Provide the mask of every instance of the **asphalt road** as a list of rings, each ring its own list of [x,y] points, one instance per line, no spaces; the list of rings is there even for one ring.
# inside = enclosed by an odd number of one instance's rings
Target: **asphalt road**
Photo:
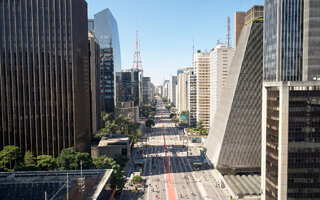
[[[203,199],[224,200],[228,199],[225,191],[219,188],[212,175],[210,170],[194,171],[193,172],[191,160],[199,160],[200,158],[198,149],[193,149],[189,146],[189,156],[187,156],[187,143],[178,133],[178,129],[171,122],[169,118],[169,112],[164,108],[164,104],[159,100],[158,101],[157,113],[155,119],[156,124],[153,128],[152,132],[147,134],[147,141],[140,143],[135,151],[141,152],[141,156],[145,159],[143,177],[146,181],[146,187],[143,195],[127,198],[121,198],[124,199],[159,200],[157,199],[168,200],[184,200],[188,199],[193,200]]]

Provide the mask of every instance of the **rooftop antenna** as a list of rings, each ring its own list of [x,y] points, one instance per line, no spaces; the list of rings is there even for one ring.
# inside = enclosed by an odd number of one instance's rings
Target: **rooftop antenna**
[[[142,68],[142,63],[140,53],[140,48],[138,36],[138,30],[136,30],[136,45],[134,54],[134,58],[133,65],[132,69],[134,69],[138,71],[141,70],[139,71],[143,71]]]
[[[227,20],[227,47],[230,48],[231,46],[231,33],[230,22],[230,18],[228,15]]]

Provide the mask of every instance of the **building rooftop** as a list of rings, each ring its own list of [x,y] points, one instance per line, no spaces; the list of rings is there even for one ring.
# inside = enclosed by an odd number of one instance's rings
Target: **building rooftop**
[[[81,170],[49,171],[39,171],[17,172],[0,172],[0,199],[26,199],[30,200],[57,199],[66,199],[67,194],[69,194],[69,199],[81,199],[82,195],[86,199],[97,199],[99,196],[113,171],[112,169],[101,169],[97,170],[82,170],[82,180],[81,177]],[[67,182],[67,176],[68,178],[68,185]],[[83,189],[81,193],[81,188]]]
[[[223,177],[223,181],[226,186],[229,190],[232,196],[235,197],[239,197],[252,196],[254,195],[259,196],[261,191],[261,186],[260,188],[261,180],[261,176],[255,175],[241,175],[243,176],[237,175],[224,175]]]
[[[122,138],[108,138],[110,139],[103,138],[101,139],[98,146],[100,147],[103,146],[107,146],[108,144],[121,143],[121,144],[123,143],[127,143],[131,140],[130,139],[129,137],[124,137]]]

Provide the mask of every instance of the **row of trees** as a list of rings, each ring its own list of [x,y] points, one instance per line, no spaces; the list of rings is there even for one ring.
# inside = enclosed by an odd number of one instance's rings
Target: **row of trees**
[[[122,189],[125,183],[123,176],[124,174],[119,164],[112,158],[102,156],[91,159],[88,153],[79,152],[75,150],[71,147],[62,150],[59,156],[56,159],[49,155],[41,155],[36,157],[29,151],[22,155],[18,146],[5,146],[3,150],[0,153],[0,171],[33,171],[64,170],[77,170],[81,168],[81,164],[83,169],[112,169],[114,170],[110,181],[112,189],[117,186],[117,188]]]
[[[105,125],[105,127],[100,130],[96,135],[96,136],[103,137],[112,134],[123,134],[132,139],[134,143],[136,143],[142,135],[142,133],[140,129],[140,123],[131,122],[128,117],[124,117],[123,115],[119,115],[119,117],[115,120],[112,119],[112,114],[105,114],[107,115],[103,116],[103,120]]]

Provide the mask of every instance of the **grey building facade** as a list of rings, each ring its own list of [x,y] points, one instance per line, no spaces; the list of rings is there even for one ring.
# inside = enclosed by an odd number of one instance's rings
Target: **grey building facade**
[[[243,28],[237,46],[229,71],[226,83],[223,89],[220,103],[218,104],[216,113],[214,118],[211,122],[211,127],[206,146],[206,155],[213,165],[223,174],[233,174],[239,172],[259,172],[261,160],[261,94],[263,71],[263,21],[258,20],[254,20]]]
[[[63,148],[74,147],[78,150],[90,152],[90,96],[88,53],[87,5],[86,0],[63,0],[55,1],[47,0],[39,1],[1,0],[0,5],[0,80],[0,136],[0,149],[7,145],[17,145],[23,152],[29,150],[36,155],[46,154],[57,156]]]
[[[94,34],[99,42],[100,46],[100,54],[101,84],[101,100],[102,98],[101,106],[102,110],[109,113],[114,111],[114,104],[115,84],[114,86],[116,72],[121,72],[121,63],[120,46],[118,30],[117,23],[114,17],[108,8],[99,12],[94,15],[94,22],[89,22],[89,26],[94,28]]]

